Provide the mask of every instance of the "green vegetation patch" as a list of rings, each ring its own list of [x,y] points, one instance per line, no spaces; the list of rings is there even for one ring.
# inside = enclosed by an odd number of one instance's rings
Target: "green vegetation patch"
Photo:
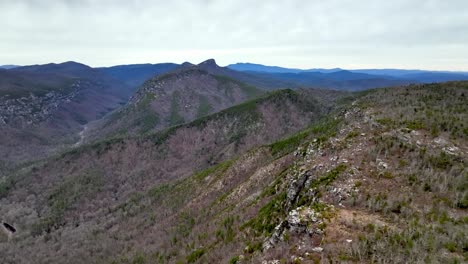
[[[160,121],[159,115],[156,113],[150,110],[146,111],[148,112],[143,113],[143,114],[139,119],[135,121],[135,125],[140,127],[140,133],[146,133],[148,132],[156,126]]]
[[[14,184],[14,181],[9,177],[10,178],[6,178],[0,182],[0,199],[5,197],[7,196],[9,191],[13,188]]]
[[[201,186],[199,182],[204,180],[207,176],[212,175],[216,177],[221,176],[226,170],[230,168],[235,161],[235,159],[225,161],[196,173],[191,176],[171,184],[164,184],[158,185],[152,188],[147,192],[148,196],[153,203],[161,203],[172,208],[176,209],[186,201],[196,192],[197,188]]]
[[[253,98],[261,95],[265,93],[261,90],[255,87],[242,82],[226,76],[214,75],[212,76],[217,80],[220,85],[225,86],[229,86],[230,84],[234,84],[240,87],[241,90],[246,94],[248,98]],[[228,92],[230,91],[225,91]]]
[[[199,105],[197,111],[197,118],[199,118],[207,115],[213,111],[213,107],[211,106],[207,97],[205,96],[200,95],[199,101]]]
[[[168,184],[163,184],[152,188],[148,191],[148,195],[154,200],[159,200],[165,195],[172,190],[172,186]]]
[[[208,176],[215,173],[218,175],[219,175],[223,174],[226,170],[230,168],[235,161],[235,159],[231,159],[233,160],[228,160],[223,162],[196,173],[193,177],[197,180],[200,181],[204,179]]]
[[[278,141],[270,145],[270,148],[272,155],[277,156],[281,156],[279,155],[289,153],[295,150],[303,141],[308,135],[309,133],[306,131],[302,131],[290,137],[280,141]]]
[[[290,153],[298,148],[300,144],[313,135],[313,136],[317,137],[317,143],[322,143],[326,141],[331,137],[336,135],[336,133],[338,126],[341,121],[340,119],[326,118],[316,124],[297,133],[285,139],[276,142],[270,145],[270,149],[273,156],[281,156]]]
[[[330,184],[334,181],[335,181],[338,176],[343,172],[346,170],[347,166],[344,164],[340,164],[335,168],[333,169],[323,176],[312,182],[311,187],[314,188],[318,187],[319,186],[326,186]]]
[[[431,164],[435,167],[441,169],[445,169],[443,170],[450,168],[454,165],[455,161],[454,157],[450,156],[451,155],[444,153],[446,152],[441,151],[439,155],[433,156],[430,157],[429,160]]]
[[[50,193],[47,198],[48,202],[49,210],[48,214],[37,223],[32,226],[32,235],[39,235],[45,232],[50,233],[53,229],[57,229],[61,226],[65,224],[64,217],[67,210],[68,210],[81,199],[86,197],[87,198],[99,191],[103,183],[103,177],[101,172],[93,170],[69,179],[64,182]]]
[[[234,223],[234,218],[231,216],[227,216],[222,222],[221,228],[216,231],[216,236],[218,239],[223,241],[227,243],[231,242],[234,240],[235,234],[233,227]]]
[[[179,220],[177,225],[175,226],[175,230],[176,234],[184,238],[188,237],[192,231],[193,228],[195,224],[195,220],[192,215],[191,215],[187,212],[182,212],[179,216]]]
[[[184,123],[185,122],[184,118],[180,115],[180,107],[179,103],[180,99],[180,95],[178,91],[174,91],[174,92],[172,95],[171,101],[171,105],[169,121],[170,126],[173,126]]]
[[[193,251],[193,252],[186,257],[187,263],[194,263],[199,259],[205,254],[205,250],[204,248],[200,248]]]
[[[148,109],[152,101],[154,101],[157,97],[154,93],[148,92],[146,93],[145,93],[143,97],[139,102],[137,106],[137,110],[142,111],[144,111]]]
[[[239,256],[235,256],[233,257],[229,260],[229,264],[235,264],[239,262],[240,258]]]
[[[258,236],[263,234],[267,236],[271,235],[277,225],[285,215],[284,208],[287,195],[285,191],[276,196],[260,209],[258,213],[255,217],[244,224],[241,228],[243,229],[248,227],[257,232]]]
[[[405,121],[404,124],[408,129],[415,130],[425,129],[425,124],[420,120],[413,120],[409,121]]]

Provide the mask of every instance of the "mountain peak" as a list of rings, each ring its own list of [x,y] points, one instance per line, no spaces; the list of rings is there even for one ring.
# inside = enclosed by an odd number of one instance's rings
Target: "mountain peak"
[[[65,62],[55,64],[58,65],[67,65],[82,66],[89,67],[89,66],[78,62],[72,61],[67,61]]]
[[[213,59],[209,59],[205,61],[204,61],[197,65],[201,66],[216,67],[220,67],[215,63],[217,62]]]
[[[55,69],[80,70],[89,70],[93,69],[89,66],[78,62],[72,61],[66,61],[66,62],[55,64],[49,65]]]
[[[184,67],[191,67],[195,65],[189,62],[185,62],[183,63],[179,66]]]
[[[90,66],[80,63],[72,61],[66,61],[68,62],[56,63],[51,63],[39,65],[31,65],[14,68],[16,70],[25,71],[46,72],[51,72],[55,73],[73,70],[89,70],[93,69]]]

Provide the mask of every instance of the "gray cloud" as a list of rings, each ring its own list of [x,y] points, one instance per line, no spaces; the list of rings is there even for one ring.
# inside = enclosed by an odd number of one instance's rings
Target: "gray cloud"
[[[32,64],[53,61],[77,60],[94,66],[131,63],[172,61],[177,62],[190,61],[197,62],[213,56],[222,64],[245,61],[305,68],[314,67],[339,67],[352,68],[385,67],[468,70],[468,1],[462,0],[395,0],[391,1],[375,0],[350,1],[346,0],[310,1],[292,0],[288,1],[260,0],[253,1],[229,0],[158,1],[148,0],[15,0],[0,0],[0,23],[2,30],[0,37],[0,63]]]

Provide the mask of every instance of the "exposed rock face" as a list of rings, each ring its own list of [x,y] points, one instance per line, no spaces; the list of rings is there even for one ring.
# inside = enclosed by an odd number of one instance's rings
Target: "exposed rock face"
[[[300,192],[304,189],[307,188],[306,183],[310,184],[309,178],[313,175],[315,168],[312,169],[307,171],[301,175],[300,175],[298,179],[292,181],[287,191],[287,200],[286,211],[289,211],[294,204],[296,202]]]
[[[298,235],[303,235],[305,234],[311,236],[315,234],[321,235],[324,231],[316,226],[320,225],[324,222],[321,219],[322,215],[311,208],[306,206],[301,206],[297,208],[290,211],[289,212],[285,220],[284,220],[277,226],[275,228],[274,232],[271,237],[266,240],[263,245],[263,249],[267,250],[275,245],[280,241],[284,240],[284,236],[285,232],[294,233]]]
[[[201,67],[208,68],[221,68],[215,63],[217,62],[213,59],[209,59],[199,64]]]
[[[51,91],[43,96],[36,96],[32,93],[28,96],[17,98],[11,98],[7,95],[0,98],[0,124],[9,125],[21,128],[31,125],[37,124],[50,118],[53,113],[62,105],[71,102],[79,93],[82,87],[91,85],[91,82],[78,80],[70,85],[70,89],[66,88],[67,92]]]
[[[306,233],[312,236],[316,230],[311,225],[320,222],[320,213],[316,212],[311,208],[303,206],[298,207],[295,209],[291,210],[296,203],[301,192],[305,192],[305,195],[309,196],[309,200],[314,201],[317,199],[314,190],[309,190],[310,185],[313,178],[316,167],[313,168],[302,173],[298,178],[291,181],[287,190],[287,195],[285,208],[287,216],[275,229],[271,237],[266,240],[263,245],[264,251],[272,247],[280,241],[283,240],[283,236],[286,231],[293,232],[299,234]]]

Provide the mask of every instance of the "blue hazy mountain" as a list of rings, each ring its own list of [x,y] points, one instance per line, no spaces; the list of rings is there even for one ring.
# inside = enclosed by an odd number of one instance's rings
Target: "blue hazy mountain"
[[[239,71],[252,71],[257,72],[280,73],[289,73],[312,72],[317,72],[328,73],[343,70],[339,68],[328,69],[324,69],[320,68],[306,70],[294,68],[287,68],[276,66],[268,66],[260,64],[248,63],[238,63],[234,64],[231,64],[227,66],[228,68]]]
[[[361,70],[352,70],[352,72],[359,73],[374,74],[384,76],[389,76],[399,78],[401,79],[414,80],[425,83],[440,82],[462,80],[468,80],[468,72],[462,72],[440,71],[411,70],[393,69],[363,69]]]
[[[310,83],[310,81],[303,80],[303,78],[310,79],[312,75],[303,73],[315,73],[332,74],[327,76],[321,76],[324,78],[331,79],[336,81],[351,80],[360,80],[373,79],[390,80],[393,82],[418,82],[425,83],[440,82],[462,80],[468,80],[468,72],[435,71],[419,70],[393,69],[369,69],[343,70],[339,68],[327,69],[308,69],[286,68],[275,66],[268,66],[259,64],[247,63],[237,63],[226,66],[229,68],[239,71],[243,71],[251,73],[276,74],[279,79],[286,78],[290,80],[293,79],[302,83]],[[298,76],[290,76],[287,74],[298,74]],[[385,85],[388,82],[384,81]],[[315,75],[317,78],[319,75]]]
[[[19,67],[21,66],[15,65],[0,65],[0,69],[12,69],[18,67]]]
[[[126,84],[133,87],[137,87],[144,83],[147,80],[157,75],[163,74],[172,70],[180,65],[173,63],[160,63],[158,64],[142,64],[120,65],[108,67],[97,68],[98,70],[111,76],[114,78],[124,82]]]
[[[415,83],[415,81],[404,79],[399,79],[388,76],[384,76],[372,75],[341,70],[336,72],[327,73],[317,72],[282,73],[254,72],[247,72],[251,75],[256,76],[259,78],[268,79],[287,84],[285,87],[296,88],[319,88],[341,90],[361,90],[393,86],[405,85],[411,83]]]

